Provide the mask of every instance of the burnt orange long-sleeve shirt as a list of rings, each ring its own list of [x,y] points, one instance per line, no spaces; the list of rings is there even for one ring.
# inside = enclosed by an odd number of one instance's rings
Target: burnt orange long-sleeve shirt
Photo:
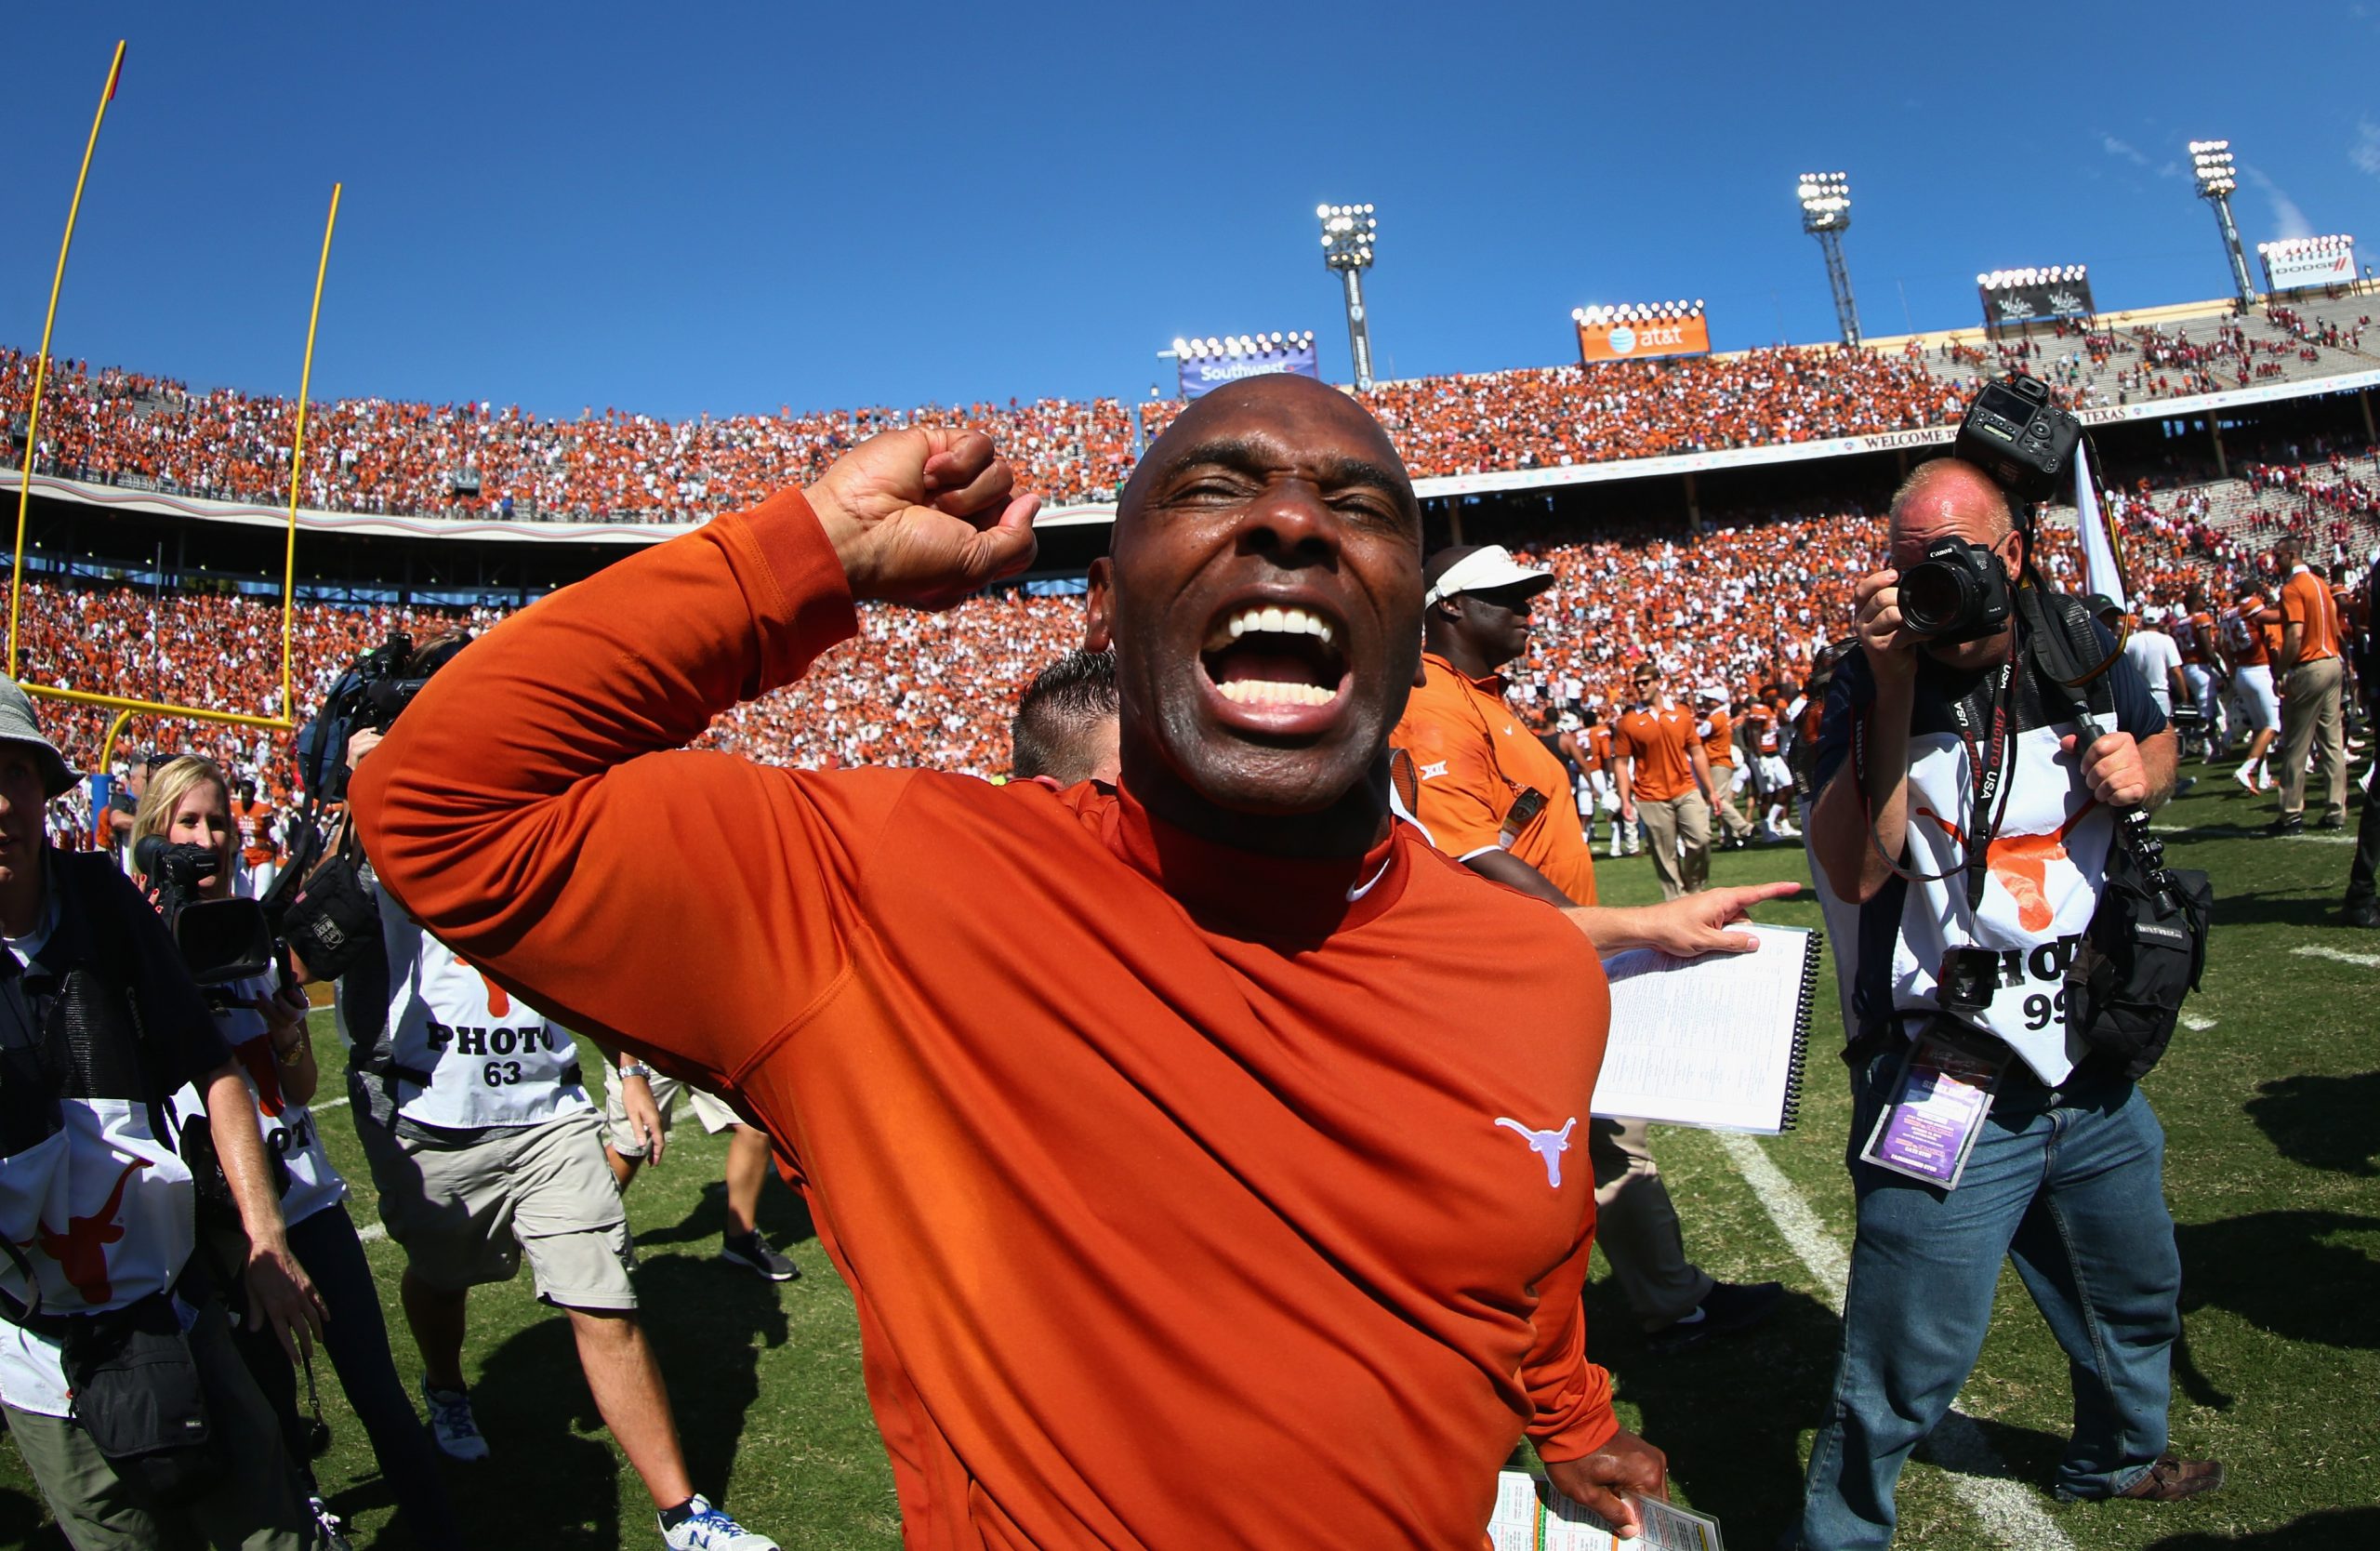
[[[355,778],[355,807],[380,882],[454,948],[553,1014],[729,1095],[790,1155],[826,1247],[856,1295],[871,1401],[893,1464],[909,1546],[1481,1545],[1500,1462],[1525,1429],[1553,1460],[1588,1453],[1615,1430],[1604,1371],[1585,1361],[1580,1297],[1593,1217],[1584,1136],[1609,999],[1590,945],[1556,912],[1469,875],[1401,827],[1360,862],[1300,862],[1220,848],[1156,821],[1125,795],[890,770],[798,772],[678,749],[730,704],[787,682],[856,625],[841,566],[798,493],[614,565],[509,619],[441,671]]]

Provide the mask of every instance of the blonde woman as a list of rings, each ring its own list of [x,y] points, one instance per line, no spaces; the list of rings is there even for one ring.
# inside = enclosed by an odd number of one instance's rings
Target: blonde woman
[[[419,1545],[457,1546],[464,1543],[428,1438],[395,1370],[375,1282],[345,1202],[346,1186],[324,1151],[309,1105],[320,1082],[301,992],[271,970],[260,975],[205,988],[220,1033],[246,1076],[268,1148],[287,1166],[282,1202],[291,1250],[313,1281],[328,1311],[323,1344]],[[133,821],[132,844],[155,835],[174,846],[201,846],[214,857],[214,870],[196,886],[198,901],[231,899],[240,836],[225,776],[210,760],[183,755],[150,775]],[[308,1496],[329,1533],[337,1531],[308,1468],[311,1439],[298,1411],[297,1372],[271,1335],[240,1330],[241,1353],[279,1418]]]

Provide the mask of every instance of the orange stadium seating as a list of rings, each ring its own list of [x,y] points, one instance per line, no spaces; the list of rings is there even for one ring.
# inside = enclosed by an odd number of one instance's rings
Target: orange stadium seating
[[[1520,370],[1381,383],[1363,397],[1396,438],[1416,477],[1510,471],[1937,426],[1953,421],[1978,375],[2021,367],[2053,383],[2066,402],[2088,409],[2372,367],[2361,347],[2368,298],[2347,297],[2235,320],[2223,313],[2093,332],[2063,325],[2021,340],[1851,351],[1833,347],[1781,347],[1724,356]],[[1026,483],[1056,505],[1110,503],[1135,458],[1134,412],[1115,399],[829,410],[672,421],[611,408],[552,420],[514,406],[350,399],[314,406],[302,504],[312,509],[380,514],[505,516],[580,521],[694,522],[811,478],[841,449],[882,429],[921,423],[984,429],[1021,463]],[[35,468],[69,477],[271,504],[284,501],[294,402],[220,389],[207,391],[125,369],[55,361],[46,396]],[[31,396],[31,359],[0,351],[0,419],[20,426]],[[1183,405],[1154,400],[1139,407],[1145,435],[1162,431]]]

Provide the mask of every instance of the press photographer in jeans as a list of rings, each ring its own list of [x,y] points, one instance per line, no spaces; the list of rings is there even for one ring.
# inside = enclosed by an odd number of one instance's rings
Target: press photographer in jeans
[[[2119,730],[2096,737],[2075,716],[2014,621],[1967,642],[1919,638],[1903,619],[1901,578],[1938,541],[1951,537],[1986,549],[2001,577],[2019,576],[2025,543],[2001,489],[1974,466],[1947,457],[1922,464],[1897,494],[1891,510],[1891,565],[1862,579],[1855,590],[1859,651],[1842,661],[1830,686],[1812,774],[1811,856],[1834,892],[1858,910],[1852,1051],[1855,1111],[1849,1151],[1857,1224],[1836,1388],[1811,1453],[1801,1544],[1816,1551],[1887,1545],[1894,1535],[1894,1486],[1910,1452],[1948,1411],[1981,1349],[2002,1259],[2009,1254],[2073,1368],[2075,1424],[2055,1482],[2060,1497],[2180,1499],[2221,1484],[2222,1466],[2166,1453],[2170,1347],[2178,1331],[2179,1262],[2162,1186],[2162,1132],[2145,1097],[2067,1028],[2064,970],[2100,898],[2119,807],[2162,802],[2175,784],[2175,739],[2133,665],[2120,658],[2109,669]],[[1964,1168],[1945,1189],[1861,1158],[1918,1036],[1949,1027],[1962,1045],[2003,1067]],[[1987,949],[1996,970],[1985,1006],[1952,1015],[1937,989],[1950,953]],[[1965,864],[1981,846],[1989,868],[1973,890]],[[2096,661],[2114,651],[2113,639],[2085,621],[2099,647]]]

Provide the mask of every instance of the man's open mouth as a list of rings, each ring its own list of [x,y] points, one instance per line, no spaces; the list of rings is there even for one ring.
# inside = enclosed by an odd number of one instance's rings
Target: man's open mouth
[[[1317,610],[1273,603],[1253,603],[1229,608],[1213,622],[1200,655],[1201,664],[1223,696],[1236,706],[1322,707],[1330,705],[1343,694],[1348,677],[1343,625]]]

